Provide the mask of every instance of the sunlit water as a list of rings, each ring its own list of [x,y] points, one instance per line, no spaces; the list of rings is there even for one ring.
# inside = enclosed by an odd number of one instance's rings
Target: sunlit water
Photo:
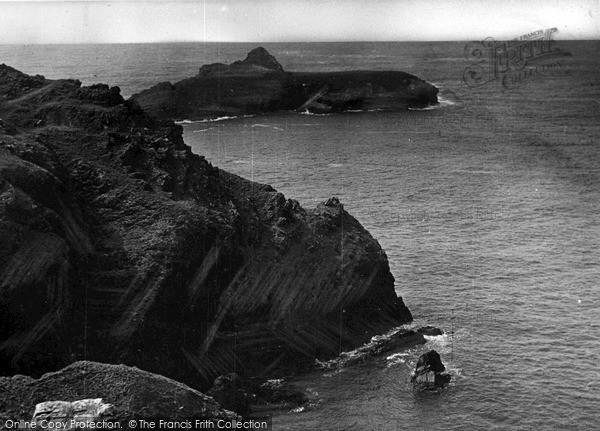
[[[533,78],[517,89],[505,90],[498,81],[473,89],[460,82],[466,65],[462,43],[265,44],[287,70],[393,69],[411,72],[439,86],[443,102],[436,109],[398,113],[373,112],[318,116],[293,113],[184,124],[186,142],[220,168],[275,187],[307,208],[336,195],[378,240],[387,253],[398,291],[416,318],[414,325],[434,324],[448,333],[430,339],[426,345],[352,365],[319,369],[296,380],[311,395],[311,404],[302,411],[282,412],[275,417],[275,429],[306,430],[334,430],[593,429],[598,427],[600,399],[600,157],[600,59],[598,42],[561,42],[561,47],[574,55],[564,60],[564,73]],[[36,47],[0,47],[1,61],[30,72],[79,77],[86,83],[101,81],[120,85],[127,95],[157,82],[192,76],[203,62],[239,60],[255,44],[166,45],[54,48],[68,63],[61,63]],[[451,385],[438,394],[414,394],[408,381],[420,352],[433,348],[439,351],[453,378]]]

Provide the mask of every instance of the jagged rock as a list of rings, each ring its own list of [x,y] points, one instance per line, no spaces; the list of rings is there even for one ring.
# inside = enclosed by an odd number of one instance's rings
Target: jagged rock
[[[218,377],[215,381],[213,386],[207,394],[212,397],[226,409],[234,411],[243,416],[248,415],[252,410],[252,406],[263,406],[267,405],[276,408],[294,408],[306,403],[310,400],[305,393],[295,384],[281,380],[270,380],[266,381],[256,378],[247,380],[241,379],[235,372],[230,374]]]
[[[450,382],[452,376],[442,371],[445,371],[445,367],[442,362],[440,356],[434,349],[421,355],[416,366],[415,371],[411,379],[414,389],[421,390],[436,390],[441,388]]]
[[[83,361],[73,364],[56,372],[46,374],[37,379],[20,375],[12,377],[0,377],[0,411],[14,420],[30,420],[35,407],[34,421],[49,419],[63,421],[71,418],[85,420],[85,416],[90,416],[90,420],[97,418],[119,421],[135,418],[150,418],[163,417],[173,419],[197,418],[208,419],[235,419],[239,416],[223,408],[213,399],[179,382],[132,367]],[[80,400],[73,402],[48,400]]]
[[[375,339],[375,341],[368,346],[368,350],[371,355],[379,355],[390,351],[408,347],[411,346],[425,343],[425,340],[422,335],[411,330],[399,330],[389,337],[380,337]]]
[[[324,204],[325,206],[332,207],[336,207],[342,205],[337,197],[331,197],[333,198],[329,198]]]
[[[263,48],[259,47],[251,51],[243,61],[237,61],[229,65],[218,63],[201,66],[197,76],[174,83],[160,83],[131,97],[149,113],[159,118],[178,119],[200,119],[225,115],[234,115],[296,110],[315,112],[341,112],[349,110],[405,110],[409,108],[420,108],[437,103],[438,88],[412,75],[397,71],[358,71],[319,73],[303,72],[299,73],[285,72],[279,62]]]
[[[25,74],[5,64],[0,64],[0,101],[13,99],[21,96],[25,92],[31,91],[40,88],[46,84],[46,80],[42,75],[30,76]]]
[[[443,335],[444,332],[440,329],[436,327],[430,326],[426,326],[418,329],[417,330],[418,333],[429,336],[434,336]]]
[[[265,48],[261,47],[257,47],[249,52],[246,57],[243,61],[234,63],[235,64],[246,64],[258,66],[278,71],[283,71],[282,65],[277,61],[275,57],[270,54]]]
[[[81,358],[132,364],[204,389],[218,376],[235,370],[242,375],[253,375],[268,369],[283,375],[318,358],[336,355],[340,347],[349,350],[368,341],[372,335],[411,320],[412,316],[396,292],[386,256],[376,240],[335,200],[307,211],[272,188],[217,169],[183,142],[181,126],[149,117],[135,102],[121,100],[116,89],[101,85],[82,87],[78,81],[29,77],[8,67],[0,68],[0,88],[12,89],[11,97],[0,98],[0,118],[18,126],[19,134],[0,136],[0,296],[0,369],[5,373],[39,374],[63,367]]]

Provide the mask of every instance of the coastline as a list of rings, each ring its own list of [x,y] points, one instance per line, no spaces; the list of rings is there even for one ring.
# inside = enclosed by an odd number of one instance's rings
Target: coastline
[[[256,184],[215,168],[201,156],[194,155],[183,141],[181,126],[147,116],[134,102],[122,99],[117,88],[99,84],[83,88],[78,81],[30,77],[2,64],[0,68],[0,102],[2,161],[0,167],[5,205],[2,214],[7,248],[1,262],[5,295],[1,306],[9,321],[3,323],[2,362],[5,372],[39,376],[82,359],[133,365],[184,382],[199,389],[207,389],[214,378],[234,368],[249,376],[260,371],[282,376],[319,358],[327,358],[367,342],[371,336],[413,319],[409,311],[395,293],[387,259],[376,240],[333,198],[309,211],[266,185]],[[32,304],[31,295],[40,299]]]

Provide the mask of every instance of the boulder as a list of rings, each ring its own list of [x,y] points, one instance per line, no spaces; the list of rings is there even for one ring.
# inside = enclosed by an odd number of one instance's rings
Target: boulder
[[[110,411],[113,405],[104,403],[100,397],[95,399],[85,399],[72,402],[64,401],[48,401],[37,404],[31,421],[35,422],[38,427],[43,428],[47,427],[46,422],[53,422],[53,428],[69,430],[71,421],[81,422],[94,421],[110,418]]]
[[[446,373],[442,373],[445,371],[445,367],[442,362],[439,354],[434,349],[421,355],[416,366],[415,371],[411,379],[414,389],[428,391],[440,389],[450,382],[451,376]]]
[[[436,327],[430,326],[426,326],[418,329],[417,330],[418,333],[429,336],[437,336],[445,334],[442,330]]]

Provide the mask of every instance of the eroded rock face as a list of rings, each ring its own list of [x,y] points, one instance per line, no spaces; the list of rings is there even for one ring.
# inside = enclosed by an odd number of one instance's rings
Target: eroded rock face
[[[201,66],[197,76],[174,83],[160,83],[131,97],[149,113],[159,118],[178,119],[200,119],[228,115],[253,114],[280,111],[341,112],[349,110],[405,110],[409,108],[420,108],[437,103],[438,88],[410,74],[397,71],[351,71],[324,73],[304,73],[285,72],[277,60],[263,48],[259,47],[251,51],[245,60],[235,62],[230,65],[219,63]]]
[[[421,355],[418,362],[414,373],[411,379],[414,389],[427,391],[440,389],[450,382],[451,378],[450,374],[444,373],[445,367],[442,362],[440,356],[434,349],[428,352]]]
[[[109,420],[120,421],[135,418],[155,418],[160,417],[176,419],[196,418],[203,419],[237,419],[238,415],[222,408],[215,400],[179,382],[132,367],[83,361],[73,364],[56,372],[46,374],[37,379],[19,375],[12,377],[0,377],[0,387],[3,395],[0,399],[0,412],[13,420],[32,420],[32,411],[34,421],[49,420],[68,423],[72,418],[81,421]]]
[[[244,374],[266,369],[288,371],[293,367],[361,345],[372,335],[412,319],[410,313],[396,294],[387,259],[377,241],[335,200],[308,211],[269,186],[258,184],[217,169],[183,143],[181,126],[147,116],[136,103],[121,100],[117,90],[101,85],[82,87],[78,81],[30,77],[5,66],[0,66],[0,88],[10,89],[0,100],[0,117],[4,125],[0,137],[0,299],[0,368],[6,373],[40,374],[83,358],[136,365],[204,389],[216,376],[236,370]]]

